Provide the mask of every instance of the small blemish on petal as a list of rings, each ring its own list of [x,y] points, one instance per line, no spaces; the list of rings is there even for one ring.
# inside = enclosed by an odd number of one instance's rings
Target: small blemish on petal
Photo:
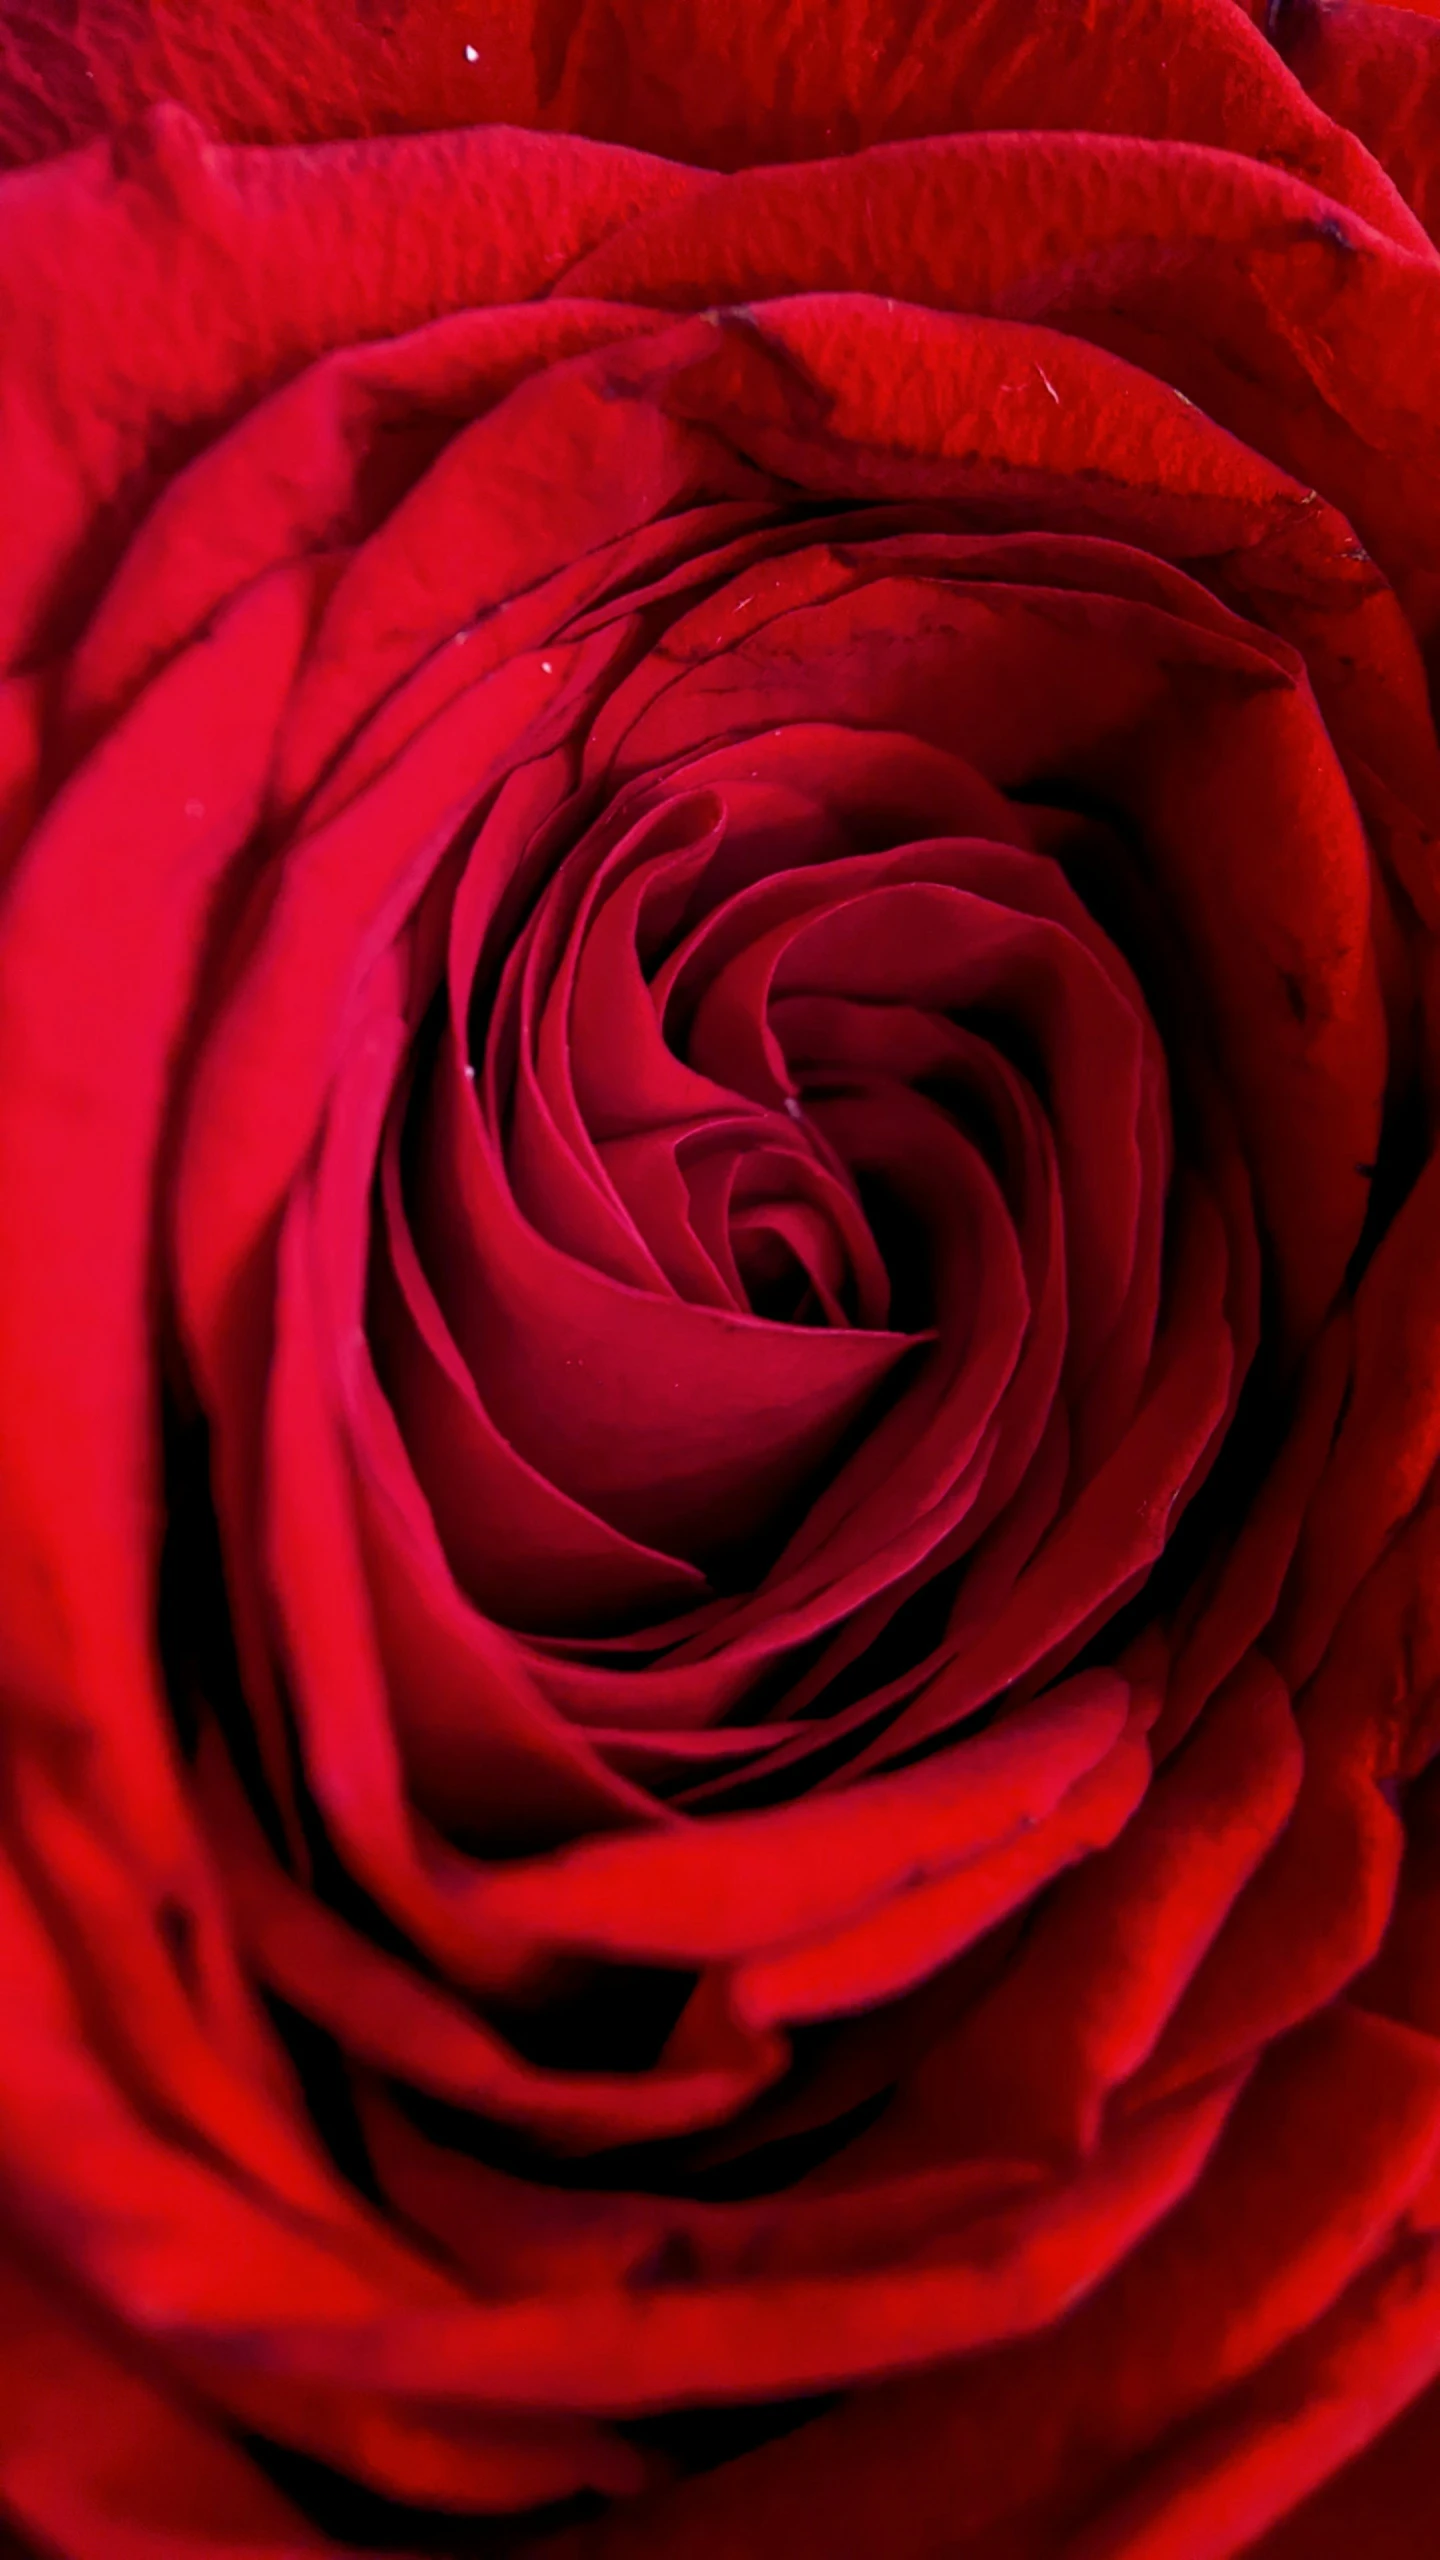
[[[547,658],[540,661],[541,671],[547,674],[553,673],[553,662]]]
[[[474,64],[478,59],[478,49],[467,42],[464,49],[466,62]]]
[[[203,817],[205,813],[205,805],[199,798],[189,798],[184,805],[184,814],[188,819],[197,820]]]

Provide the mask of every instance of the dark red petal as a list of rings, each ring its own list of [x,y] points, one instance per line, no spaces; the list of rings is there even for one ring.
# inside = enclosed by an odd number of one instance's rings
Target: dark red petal
[[[746,171],[705,195],[675,201],[617,231],[567,278],[569,289],[679,308],[750,306],[793,293],[861,292],[920,306],[1039,324],[1109,349],[1177,392],[1346,514],[1428,630],[1434,626],[1440,542],[1430,451],[1439,266],[1431,254],[1401,250],[1365,225],[1346,227],[1328,193],[1227,150],[1162,147],[1088,132],[954,134],[797,168]],[[1259,588],[1289,629],[1321,600],[1283,570]],[[1350,642],[1336,631],[1326,708],[1356,691]],[[1434,743],[1412,711],[1404,771],[1428,761],[1433,826]],[[1393,739],[1381,766],[1398,782],[1394,705],[1360,679],[1371,710]],[[1341,574],[1357,602],[1376,574],[1353,544]],[[1238,558],[1212,568],[1223,588],[1251,565]],[[1034,358],[1064,395],[1043,344]],[[1408,635],[1393,625],[1388,649],[1404,652]],[[1018,366],[1003,399],[1023,400]]]
[[[200,1777],[201,1797],[247,1955],[270,1988],[338,2039],[348,2057],[395,2082],[532,2133],[558,2150],[578,2152],[662,2138],[732,2117],[784,2067],[785,2049],[779,2037],[732,2020],[728,2035],[692,2052],[695,2039],[678,2032],[658,2068],[642,2073],[567,2072],[535,2067],[461,1999],[377,1947],[292,1880],[272,1857],[212,1736]]]
[[[1270,12],[1270,36],[1282,60],[1313,101],[1336,125],[1353,133],[1374,156],[1433,238],[1440,234],[1440,21],[1422,7],[1373,5],[1371,0],[1281,0]]]
[[[510,2414],[495,2424],[471,2411],[460,2425],[390,2402],[356,2369],[342,2386],[278,2380],[281,2334],[302,2317],[342,2337],[405,2306],[461,2306],[464,2297],[357,2203],[326,2164],[318,2164],[319,2190],[302,2214],[256,2177],[235,2174],[207,2148],[132,2105],[89,2044],[76,1985],[9,1861],[0,1865],[0,1930],[11,2019],[28,2067],[12,2085],[0,2127],[7,2189],[20,2201],[27,2243],[46,2246],[84,2289],[229,2413],[347,2468],[393,2494],[490,2506],[523,2505],[590,2483],[633,2489],[644,2472],[626,2448],[590,2425]]]
[[[1440,1456],[1440,1308],[1433,1280],[1440,1248],[1440,1157],[1432,1157],[1385,1235],[1356,1292],[1351,1395],[1333,1450],[1308,1510],[1273,1639],[1275,1654],[1294,1681],[1315,1669],[1338,1617],[1395,1528],[1412,1513]]]
[[[1359,2279],[1341,2303],[1194,2432],[1185,2448],[1159,2462],[1140,2490],[1118,2499],[1113,2513],[1078,2533],[1065,2547],[1065,2560],[1224,2560],[1289,2511],[1435,2379],[1440,2353],[1440,2246],[1402,2239],[1389,2260]]]
[[[108,722],[178,645],[194,637],[229,596],[286,559],[313,557],[326,564],[325,606],[354,546],[364,543],[427,473],[462,421],[482,414],[536,370],[641,326],[640,314],[562,301],[454,311],[445,318],[307,360],[259,398],[150,493],[152,500],[64,667],[62,740],[67,756]],[[313,636],[298,704],[315,697]],[[473,656],[453,669],[455,684],[474,682],[482,671]],[[143,432],[164,433],[158,420]]]
[[[1128,1694],[1111,1675],[1097,1674],[1067,1685],[916,1770],[754,1815],[735,1815],[628,1839],[581,1843],[548,1859],[493,1872],[485,1896],[492,1925],[607,1954],[683,1963],[757,1952],[848,1917],[883,1895],[957,1866],[1049,1808],[1114,1746],[1125,1717]]]
[[[1132,1823],[1146,1791],[1151,1765],[1137,1718],[1102,1761],[1084,1774],[1049,1814],[1039,1814],[950,1874],[908,1886],[848,1925],[738,1968],[733,1992],[738,2014],[759,2026],[780,2020],[790,2025],[856,2012],[893,1997],[936,1972],[1056,1878],[1066,1866],[1106,1849]]]
[[[911,1344],[904,1333],[787,1328],[639,1290],[556,1251],[519,1214],[460,1062],[448,1041],[440,1063],[415,1214],[422,1257],[478,1391],[502,1433],[551,1481],[633,1540],[702,1562],[707,1552],[743,1537],[796,1493]],[[567,1370],[569,1393],[559,1406],[543,1382]]]
[[[1440,2348],[1436,2309],[1440,2270],[1424,2245],[1385,2250],[1400,2217],[1423,2189],[1440,2131],[1440,2067],[1433,2042],[1340,2008],[1268,2058],[1187,2189],[1110,2279],[1037,2338],[849,2397],[843,2407],[697,2481],[665,2489],[553,2543],[546,2560],[657,2560],[679,2546],[690,2560],[727,2560],[735,2549],[769,2560],[793,2550],[798,2529],[835,2560],[868,2560],[877,2547],[919,2560],[947,2547],[972,2560],[1027,2560],[1091,2547],[1069,2537],[1086,2515],[1105,2515],[1099,2549],[1130,2554],[1107,2498],[1139,2490],[1135,2516],[1187,2487],[1187,2447],[1224,2500],[1227,2451],[1243,2452],[1236,2483],[1256,2528],[1267,2521],[1263,2482],[1278,2504],[1301,2493],[1428,2380]],[[1244,2541],[1203,2538],[1156,2540],[1166,2560],[1221,2559]],[[1177,2479],[1149,2473],[1147,2457],[1175,2429]]]
[[[68,639],[150,499],[216,427],[327,349],[406,330],[468,305],[519,301],[543,292],[571,259],[633,213],[694,182],[672,169],[582,142],[487,129],[280,163],[271,153],[218,150],[181,109],[165,105],[113,146],[100,145],[9,182],[0,195],[0,265],[8,300],[7,370],[12,389],[0,454],[11,507],[0,658],[7,665],[50,637]],[[217,306],[228,312],[225,330],[211,325]],[[213,558],[218,525],[203,546]]]
[[[593,2281],[569,2294],[548,2291],[448,2312],[398,2314],[362,2337],[333,2323],[266,2340],[275,2384],[369,2382],[430,2408],[471,2402],[478,2357],[484,2360],[486,2399],[496,2411],[644,2412],[685,2399],[743,2400],[775,2396],[932,2361],[960,2348],[1040,2327],[1102,2277],[1191,2186],[1219,2135],[1238,2083],[1230,2081],[1132,2122],[1076,2173],[971,2224],[962,2200],[942,2238],[856,2268],[728,2278],[693,2285],[659,2267],[651,2283],[622,2291]]]
[[[1325,2485],[1302,2498],[1297,2506],[1250,2548],[1252,2560],[1348,2560],[1357,2549],[1364,2549],[1368,2560],[1424,2560],[1430,2530],[1428,2512],[1436,2426],[1440,2423],[1440,2385],[1430,2384],[1358,2454],[1350,2450]]]
[[[706,1598],[709,1588],[699,1572],[673,1555],[639,1545],[550,1481],[496,1427],[450,1333],[415,1251],[400,1199],[396,1149],[386,1144],[383,1175],[387,1241],[370,1313],[370,1333],[403,1439],[451,1563],[468,1598],[512,1628],[603,1630],[608,1618],[654,1623]]]
[[[226,2560],[298,2560],[329,2547],[240,2450],[224,2423],[207,2418],[175,2390],[161,2359],[145,2356],[90,2314],[79,2296],[66,2298],[50,2273],[42,2278],[6,2249],[0,2261],[0,2498],[6,2518],[35,2538],[35,2549],[77,2560],[214,2560],[222,2519]]]
[[[468,124],[488,119],[588,133],[717,166],[815,157],[887,139],[954,129],[1078,129],[1207,142],[1293,168],[1401,232],[1405,211],[1353,140],[1314,109],[1231,0],[1109,0],[1098,14],[1078,21],[1060,0],[1044,0],[1021,29],[1003,0],[962,0],[919,28],[904,9],[866,10],[855,0],[794,0],[762,12],[734,4],[707,18],[675,13],[661,0],[613,0],[563,12],[474,0],[462,24],[444,0],[415,0],[376,27],[373,12],[300,0],[250,11],[238,26],[222,12],[198,19],[182,0],[152,0],[159,63],[125,64],[132,78],[158,79],[232,137],[271,142]]]
[[[1406,1831],[1396,1807],[1396,1779],[1411,1772],[1427,1746],[1427,1707],[1440,1661],[1440,1630],[1433,1602],[1440,1513],[1424,1512],[1400,1534],[1348,1604],[1317,1674],[1296,1697],[1296,1716],[1306,1760],[1301,1786],[1289,1824],[1237,1902],[1135,2084],[1142,2097],[1224,2064],[1267,2040],[1341,1991],[1378,1953],[1391,1918],[1406,1851]]]
[[[1143,2063],[1243,1887],[1270,1851],[1291,1813],[1301,1783],[1302,1747],[1283,1684],[1263,1660],[1252,1656],[1223,1687],[1184,1749],[1168,1762],[1119,1839],[1053,1892],[1005,1979],[920,2069],[917,2081],[948,2090],[967,2143],[1008,2149],[1089,2147],[1097,2138],[1105,2097]]]
[[[178,1050],[193,1007],[216,902],[236,869],[256,816],[277,720],[305,634],[310,598],[307,576],[285,570],[239,599],[206,640],[183,652],[50,809],[12,880],[0,932],[0,1217],[4,1224],[0,1391],[7,1418],[0,1455],[0,1633],[10,1693],[41,1731],[87,1732],[85,1800],[129,1846],[139,1876],[215,1925],[168,1737],[153,1631],[159,1485],[151,1283],[154,1193]]]

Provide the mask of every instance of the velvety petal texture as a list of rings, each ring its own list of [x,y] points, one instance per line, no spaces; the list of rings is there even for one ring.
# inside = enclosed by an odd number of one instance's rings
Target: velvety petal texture
[[[1440,316],[1434,11],[1231,0],[787,0],[691,12],[656,1],[17,1],[0,32],[0,1312],[0,2540],[48,2560],[273,2560],[368,2551],[581,2560],[1309,2560],[1428,2551],[1440,2340],[1440,955]]]

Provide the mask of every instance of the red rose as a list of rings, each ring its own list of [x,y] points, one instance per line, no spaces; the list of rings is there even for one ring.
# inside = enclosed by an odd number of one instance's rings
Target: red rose
[[[353,7],[19,4],[2,34],[0,477],[10,515],[0,567],[0,1699],[5,1747],[0,1922],[0,2509],[22,2548],[73,2560],[251,2560],[335,2548],[600,2560],[1304,2560],[1428,2551],[1440,2348],[1440,1170],[1440,761],[1426,681],[1440,638],[1440,22],[1387,8],[1201,0],[964,0],[939,12],[374,0]]]

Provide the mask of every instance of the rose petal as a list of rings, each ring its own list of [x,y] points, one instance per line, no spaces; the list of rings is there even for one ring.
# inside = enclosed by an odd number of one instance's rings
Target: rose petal
[[[1384,2259],[1386,2239],[1426,2171],[1440,2127],[1435,2045],[1339,2009],[1271,2059],[1248,2087],[1190,2187],[1111,2279],[1041,2337],[858,2395],[783,2439],[552,2542],[553,2560],[655,2560],[678,2544],[697,2560],[719,2560],[739,2542],[759,2560],[793,2549],[798,2513],[811,2540],[840,2560],[867,2560],[877,2541],[916,2560],[949,2543],[986,2560],[1071,2548],[1068,2527],[1099,2503],[1112,2479],[1124,2495],[1151,2445],[1176,2425],[1181,2467],[1192,2414],[1229,2385],[1261,2421],[1257,2436],[1273,2435],[1291,2496],[1319,2476],[1328,2431],[1335,2461],[1424,2383],[1436,2357],[1435,2272],[1421,2251]],[[1289,2427],[1297,2428],[1314,2469],[1285,2461]],[[1219,2555],[1240,2538],[1195,2546]],[[1163,2548],[1190,2560],[1184,2538]],[[896,2506],[897,2465],[907,2485]]]
[[[1363,6],[1356,0],[1328,0],[1324,9],[1284,2],[1267,30],[1282,60],[1312,100],[1337,126],[1353,133],[1374,156],[1433,238],[1440,226],[1440,27],[1421,5]]]
[[[1294,90],[1265,43],[1226,0],[1133,0],[1106,13],[1103,38],[1048,0],[1028,42],[996,0],[969,6],[918,47],[907,24],[804,0],[760,17],[733,11],[717,22],[675,22],[659,0],[626,0],[606,18],[588,11],[554,29],[537,13],[475,0],[468,22],[472,61],[439,0],[408,13],[406,42],[357,52],[331,16],[303,0],[261,51],[229,34],[223,20],[198,26],[176,0],[161,0],[155,11],[165,88],[215,116],[219,129],[281,141],[471,123],[480,111],[503,120],[608,136],[713,166],[816,157],[826,150],[935,130],[1061,128],[1203,141],[1296,168],[1409,237],[1404,209],[1352,141]]]
[[[273,153],[219,148],[185,110],[167,100],[116,140],[54,163],[4,190],[0,255],[11,312],[10,377],[17,396],[7,414],[4,478],[14,503],[0,652],[7,666],[48,631],[69,637],[157,484],[214,426],[326,349],[403,331],[470,304],[516,302],[540,291],[608,228],[693,180],[668,166],[568,137],[533,137],[496,127],[277,163]],[[230,314],[224,331],[211,325],[217,307]]]
[[[626,1841],[581,1843],[557,1856],[493,1874],[486,1897],[495,1926],[542,1931],[550,1941],[675,1963],[761,1950],[865,1908],[901,1884],[949,1870],[1049,1807],[1113,1745],[1124,1716],[1126,1692],[1109,1674],[1080,1679],[919,1769],[873,1780],[864,1787],[750,1816],[738,1815]]]

